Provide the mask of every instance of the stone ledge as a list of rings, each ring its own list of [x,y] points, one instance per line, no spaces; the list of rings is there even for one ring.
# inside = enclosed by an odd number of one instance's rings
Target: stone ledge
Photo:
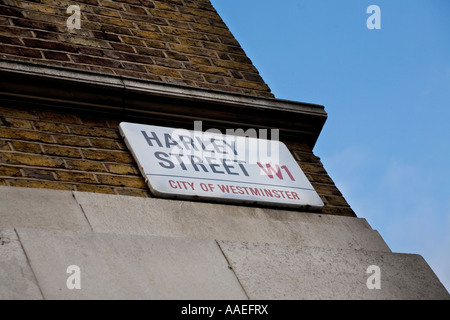
[[[321,105],[248,95],[159,82],[73,69],[12,60],[0,59],[0,74],[5,81],[0,81],[0,98],[12,101],[19,101],[24,104],[39,105],[60,110],[76,110],[91,114],[115,116],[132,121],[147,122],[177,123],[192,130],[193,120],[203,120],[205,126],[222,129],[231,128],[280,129],[281,137],[294,137],[313,147],[327,118],[327,114]]]
[[[228,269],[228,264],[216,242],[212,240],[206,240],[106,234],[101,233],[28,229],[17,229],[17,232],[45,299],[84,300],[150,299],[197,300],[241,300],[247,298],[232,270]],[[68,277],[67,268],[73,265],[79,266],[80,289],[69,289],[66,284]]]
[[[449,300],[450,296],[445,288],[425,261],[420,255],[328,248],[318,248],[256,243],[227,242],[219,241],[220,246],[250,299],[263,300],[308,299],[337,300],[417,300],[440,299]],[[378,266],[380,271],[379,276],[380,289],[369,289],[367,285],[368,279],[374,272],[367,273],[368,266]]]
[[[83,192],[0,186],[0,226],[14,228],[57,229],[79,231],[89,231],[118,234],[178,237],[196,239],[223,240],[286,244],[317,247],[381,251],[390,252],[389,248],[379,234],[371,228],[365,219],[263,208],[150,198]]]
[[[21,244],[14,229],[11,229],[0,227],[0,300],[39,300],[43,299],[38,284],[24,252]]]
[[[70,191],[52,190],[34,188],[12,187],[0,186],[0,227],[16,228],[17,227],[65,230],[92,231],[91,227],[88,222],[83,212]]]
[[[221,241],[167,237],[143,236],[90,232],[82,232],[19,228],[15,230],[2,228],[0,233],[3,243],[0,252],[0,297],[7,299],[111,299],[242,300],[248,299],[269,300],[333,299],[379,299],[383,300],[450,299],[449,294],[420,255],[330,248],[307,247],[277,244]],[[80,271],[80,290],[71,290],[66,286],[70,274],[66,269],[72,265],[78,266]],[[380,289],[369,289],[366,282],[373,273],[367,273],[368,266],[378,266],[380,271]]]

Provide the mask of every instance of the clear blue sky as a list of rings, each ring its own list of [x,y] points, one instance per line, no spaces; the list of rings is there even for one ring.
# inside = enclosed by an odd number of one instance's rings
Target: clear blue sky
[[[378,230],[393,252],[421,254],[450,292],[450,0],[281,0],[210,0],[239,42],[277,98],[320,104],[324,105],[329,117],[313,152],[321,158],[326,169],[358,216],[366,219],[373,228]],[[378,5],[381,10],[381,29],[369,30],[365,24],[370,15],[366,11],[369,5]]]

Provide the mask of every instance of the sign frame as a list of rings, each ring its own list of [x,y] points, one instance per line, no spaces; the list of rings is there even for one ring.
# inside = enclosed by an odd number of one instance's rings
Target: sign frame
[[[189,200],[200,200],[219,203],[241,203],[280,207],[321,209],[324,204],[285,144],[277,140],[260,139],[249,137],[222,134],[218,132],[205,132],[125,122],[120,122],[119,130],[127,146],[137,163],[140,171],[154,196],[162,198]]]

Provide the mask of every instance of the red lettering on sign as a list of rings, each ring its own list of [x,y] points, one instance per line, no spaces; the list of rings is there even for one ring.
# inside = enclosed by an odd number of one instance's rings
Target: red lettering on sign
[[[274,174],[281,180],[283,180],[284,179],[281,171],[279,166],[278,165],[274,165],[275,167],[275,169],[273,168],[271,164],[266,164],[264,167],[261,163],[257,162],[258,165],[264,172],[269,178],[273,179],[273,174]],[[284,169],[289,177],[292,181],[295,181],[294,177],[292,175],[286,165],[281,166],[281,169]]]

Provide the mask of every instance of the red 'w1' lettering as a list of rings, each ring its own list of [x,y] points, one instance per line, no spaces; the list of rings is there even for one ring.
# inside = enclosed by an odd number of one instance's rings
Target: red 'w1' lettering
[[[269,178],[273,179],[273,174],[274,174],[281,180],[285,179],[284,178],[279,166],[278,165],[274,165],[275,167],[275,169],[273,168],[271,164],[266,164],[264,167],[261,163],[257,162],[258,165],[264,172]],[[289,177],[292,181],[295,181],[294,177],[292,175],[286,165],[281,166],[281,169],[284,169]]]

